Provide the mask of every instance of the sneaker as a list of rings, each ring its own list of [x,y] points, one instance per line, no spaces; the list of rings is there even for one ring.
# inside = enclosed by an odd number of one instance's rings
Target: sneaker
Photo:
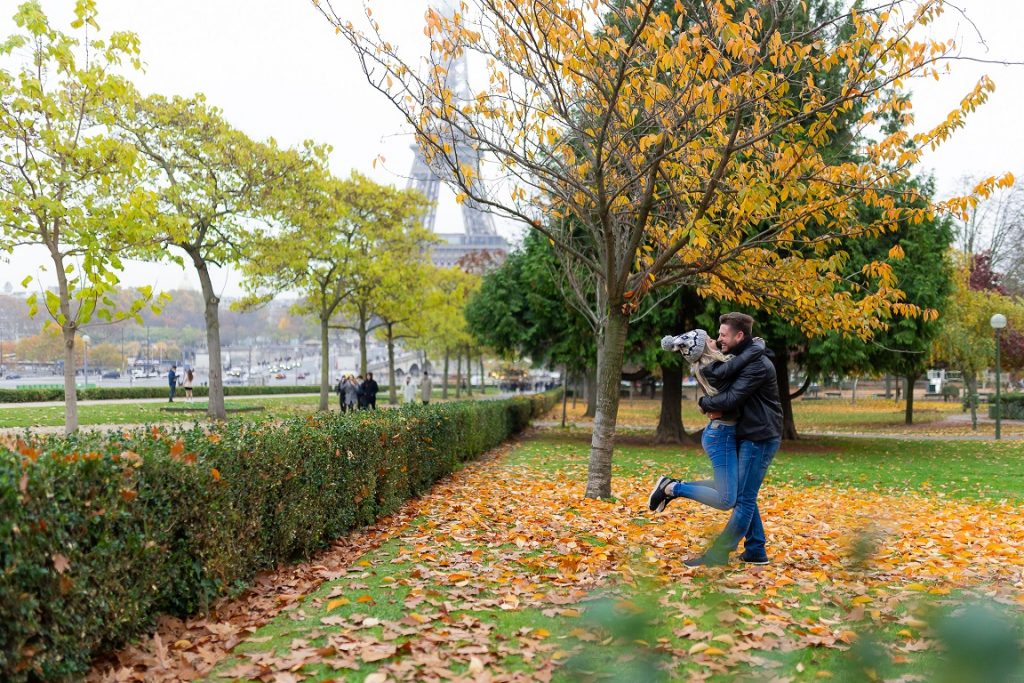
[[[692,557],[682,561],[685,566],[693,568],[704,566],[713,567],[726,566],[729,558],[716,556],[709,553]]]
[[[649,498],[649,510],[655,512],[659,512],[663,511],[667,504],[672,498],[664,491],[666,484],[675,481],[667,476],[661,476],[650,493]]]
[[[752,554],[744,551],[739,558],[743,563],[754,565],[766,565],[770,564],[770,561],[766,554]]]

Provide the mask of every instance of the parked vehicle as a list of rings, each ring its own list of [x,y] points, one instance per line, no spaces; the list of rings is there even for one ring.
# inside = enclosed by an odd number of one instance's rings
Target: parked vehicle
[[[101,376],[102,379],[120,379],[121,375],[120,371],[116,370],[111,370],[102,373]]]
[[[275,379],[281,380],[286,379],[286,375],[282,372],[279,372],[274,375]]]

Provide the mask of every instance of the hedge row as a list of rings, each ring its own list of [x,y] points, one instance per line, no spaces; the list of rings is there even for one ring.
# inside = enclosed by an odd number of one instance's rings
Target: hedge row
[[[78,390],[78,400],[98,400],[144,398],[166,398],[168,394],[168,386],[130,387],[94,387]],[[229,385],[224,387],[225,396],[239,396],[304,393],[319,393],[320,385],[289,385],[251,386]],[[64,388],[49,388],[47,389],[0,389],[0,403],[19,403],[43,401],[64,401]],[[203,397],[208,396],[208,386],[195,386],[193,395]],[[177,391],[178,395],[185,395],[183,390],[180,386]]]
[[[394,511],[405,499],[423,492],[461,463],[497,445],[554,405],[557,392],[503,400],[448,403],[358,414],[320,413],[273,422],[231,420],[219,426],[163,429],[152,427],[117,433],[43,437],[0,447],[0,681],[63,680],[85,671],[94,655],[118,646],[149,628],[158,613],[188,615],[206,607],[215,598],[243,585],[261,570],[311,555],[348,531]]]
[[[1024,420],[1024,393],[1010,393],[1001,395],[1001,401],[1002,407],[1001,414],[1001,418],[1006,419],[1011,419]],[[992,398],[992,402],[989,406],[989,417],[994,419],[996,415],[994,398]]]

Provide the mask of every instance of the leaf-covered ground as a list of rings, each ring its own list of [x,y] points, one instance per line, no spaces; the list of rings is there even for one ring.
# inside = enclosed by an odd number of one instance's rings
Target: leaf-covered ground
[[[153,646],[111,677],[155,679],[210,670],[202,655],[204,643],[228,640],[235,650],[209,673],[209,680],[623,680],[943,680],[996,680],[990,666],[1015,666],[1024,595],[1023,444],[873,442],[833,440],[803,442],[780,453],[762,497],[773,565],[691,571],[680,563],[724,523],[724,514],[679,500],[658,516],[646,511],[647,490],[658,473],[702,476],[707,462],[699,450],[624,444],[617,452],[613,502],[583,499],[587,442],[574,436],[541,430],[507,453],[471,465],[406,507],[374,548],[351,563],[336,562],[304,591],[282,594],[277,617],[255,631],[233,618],[193,623],[192,638]],[[136,667],[140,656],[149,656],[149,668]],[[979,645],[970,638],[986,633]]]

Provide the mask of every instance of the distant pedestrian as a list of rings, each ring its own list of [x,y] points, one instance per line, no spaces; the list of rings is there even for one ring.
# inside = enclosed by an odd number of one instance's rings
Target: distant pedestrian
[[[344,377],[338,377],[337,381],[333,388],[338,395],[339,405],[339,412],[345,412],[344,397],[344,385],[343,387]]]
[[[358,375],[355,381],[357,389],[357,406],[359,410],[363,410],[366,406],[365,379],[362,375]]]
[[[193,400],[193,389],[194,373],[192,368],[186,368],[184,375],[184,380],[183,385],[186,395],[187,401],[191,403]]]
[[[412,373],[406,375],[406,379],[403,388],[403,402],[406,404],[410,404],[415,400],[416,392],[416,384],[413,380]]]
[[[358,387],[353,377],[350,374],[345,380],[343,388],[344,392],[344,397],[343,412],[351,412],[355,411],[358,403]]]
[[[173,402],[175,395],[177,380],[176,366],[172,365],[170,370],[168,374],[169,392],[169,402]]]
[[[428,404],[431,398],[432,388],[432,381],[428,372],[424,371],[422,380],[420,384],[421,392],[421,400],[424,405]]]
[[[374,379],[372,373],[367,373],[367,377],[363,385],[364,401],[364,407],[372,410],[376,410],[376,398],[379,391],[379,385]]]

